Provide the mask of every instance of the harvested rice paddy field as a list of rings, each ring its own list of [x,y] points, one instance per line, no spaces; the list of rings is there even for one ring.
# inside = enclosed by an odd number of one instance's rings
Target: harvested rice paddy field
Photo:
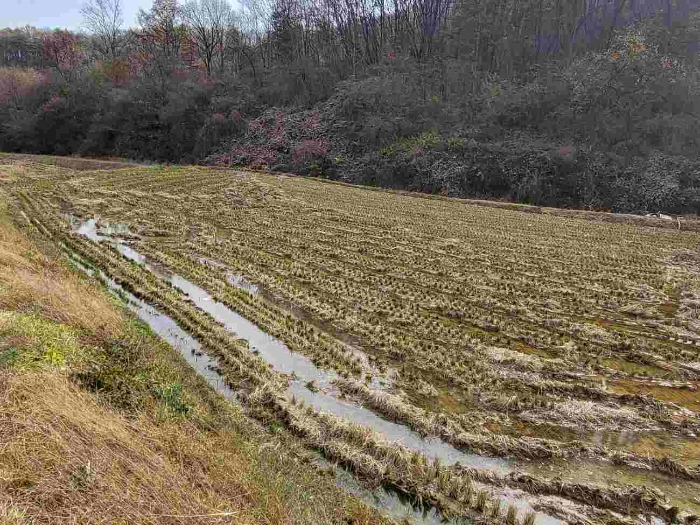
[[[197,343],[190,354],[206,360],[221,390],[242,405],[248,416],[294,436],[365,486],[391,487],[432,512],[410,516],[415,522],[443,519],[513,523],[587,523],[698,522],[700,501],[700,224],[689,219],[681,222],[399,194],[295,177],[191,167],[66,168],[21,157],[0,156],[0,182],[30,225],[65,249],[68,258],[133,302],[142,301],[170,318]]]

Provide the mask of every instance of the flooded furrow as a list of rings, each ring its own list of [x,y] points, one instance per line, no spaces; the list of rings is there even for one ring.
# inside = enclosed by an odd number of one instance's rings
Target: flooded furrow
[[[145,267],[183,293],[199,308],[208,314],[234,336],[248,341],[249,348],[273,366],[274,370],[291,378],[288,394],[315,408],[368,427],[393,441],[400,441],[408,448],[420,452],[428,457],[438,458],[443,465],[459,465],[491,470],[504,474],[512,470],[506,460],[462,452],[439,439],[423,439],[420,434],[403,425],[387,421],[370,410],[338,398],[339,392],[331,384],[340,376],[333,371],[320,369],[306,356],[293,352],[281,341],[263,331],[256,325],[213,298],[208,292],[184,278],[147,262],[146,257],[127,245],[97,232],[95,219],[90,219],[77,229],[77,233],[97,242],[108,241],[125,257]]]
[[[216,372],[217,366],[217,361],[202,352],[200,343],[187,333],[171,318],[127,291],[100,270],[96,270],[88,266],[86,262],[76,254],[63,246],[73,264],[85,273],[98,279],[106,285],[112,294],[123,300],[127,308],[135,313],[139,319],[145,322],[160,337],[180,352],[190,366],[216,391],[231,401],[238,403],[237,394],[234,390],[227,386],[222,377]]]
[[[440,439],[426,439],[406,426],[386,420],[374,412],[362,406],[343,400],[332,382],[340,377],[333,371],[320,369],[302,354],[294,353],[280,340],[266,333],[254,324],[215,299],[203,289],[184,278],[148,261],[146,257],[122,241],[98,232],[96,219],[90,219],[73,230],[94,242],[108,242],[125,257],[144,267],[186,295],[193,304],[208,314],[235,337],[247,340],[250,350],[259,355],[279,373],[288,376],[290,380],[286,394],[321,412],[325,412],[371,429],[391,441],[399,442],[408,449],[439,460],[442,465],[460,465],[505,474],[513,471],[513,461],[464,452]],[[101,272],[100,276],[110,288],[126,299],[129,307],[157,333],[179,350],[187,360],[211,385],[230,399],[235,399],[235,394],[214,371],[217,363],[201,353],[199,343],[186,333],[169,317],[131,294]],[[391,513],[400,512],[424,523],[437,523],[442,519],[436,509],[418,512],[409,504],[410,511],[395,493],[382,489],[378,495],[375,491],[363,494],[362,500],[384,502],[378,505],[386,511],[388,505],[395,509]],[[522,515],[535,510],[530,501],[536,499],[523,491],[475,484],[481,490],[487,490],[491,495],[516,506]],[[563,523],[558,519],[540,512],[537,520],[539,524],[553,525]]]
[[[180,352],[187,362],[216,391],[234,403],[239,404],[237,393],[226,384],[216,371],[218,362],[202,352],[200,344],[180,327],[176,322],[150,305],[137,298],[100,271],[96,271],[85,264],[77,254],[67,251],[72,263],[86,274],[97,278],[106,285],[113,294],[123,300],[127,308],[136,313],[139,319],[143,321],[159,336]],[[337,484],[347,492],[357,497],[372,507],[382,511],[391,517],[401,519],[408,518],[413,523],[420,523],[424,525],[435,525],[451,522],[444,518],[435,507],[423,508],[398,492],[381,487],[370,490],[364,487],[347,469],[331,464],[320,456],[314,461],[319,468],[333,468]]]
[[[389,368],[382,373],[371,362],[366,353],[362,350],[358,339],[338,329],[329,322],[317,318],[291,302],[273,293],[264,286],[251,282],[243,276],[235,273],[223,263],[207,257],[197,257],[199,264],[210,267],[225,273],[227,283],[254,296],[258,296],[281,309],[292,316],[309,324],[344,345],[346,349],[353,354],[353,358],[358,359],[369,372],[372,377],[370,385],[372,388],[383,389],[391,382],[397,373],[395,369]]]
[[[454,522],[455,520],[445,519],[437,509],[433,507],[424,508],[411,502],[410,498],[396,491],[381,487],[374,490],[369,490],[362,485],[351,472],[343,468],[330,464],[320,453],[316,458],[314,463],[321,469],[333,471],[336,483],[340,487],[346,492],[358,498],[370,506],[381,510],[389,517],[401,520],[409,520],[409,523],[420,523],[424,525],[436,525]],[[460,519],[457,523],[464,522]]]
[[[72,264],[88,275],[96,278],[107,286],[112,294],[122,300],[127,308],[132,311],[160,337],[178,351],[192,368],[216,391],[232,402],[239,404],[237,393],[231,389],[217,372],[217,361],[201,351],[201,344],[186,332],[171,318],[127,291],[99,269],[94,269],[77,254],[64,245],[62,246]],[[336,482],[343,490],[391,517],[401,519],[409,518],[411,522],[426,525],[433,525],[455,522],[443,517],[439,510],[433,507],[424,508],[402,494],[382,486],[370,490],[359,482],[351,472],[341,466],[333,465],[319,455],[314,462],[318,468],[333,469]],[[312,399],[314,393],[297,384],[290,387],[290,391],[297,392],[300,399]],[[133,250],[125,250],[127,254],[134,255]],[[139,261],[146,259],[129,257]],[[105,240],[101,235],[99,240]],[[182,284],[182,280],[176,280]],[[96,236],[91,237],[96,240]]]

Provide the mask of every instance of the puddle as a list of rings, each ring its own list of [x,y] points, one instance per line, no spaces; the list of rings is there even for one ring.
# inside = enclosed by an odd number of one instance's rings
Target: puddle
[[[100,222],[100,232],[108,236],[117,235],[121,235],[130,234],[128,225],[119,223],[114,223],[114,224],[104,221]]]
[[[511,471],[506,460],[465,453],[440,440],[423,439],[420,435],[405,426],[385,420],[370,410],[336,397],[337,392],[331,383],[340,377],[334,372],[317,368],[309,359],[301,354],[291,352],[283,342],[264,332],[254,324],[222,304],[214,300],[206,291],[177,275],[170,275],[170,283],[188,296],[196,306],[209,314],[229,331],[238,337],[248,340],[251,351],[256,352],[267,362],[272,364],[275,371],[292,377],[288,393],[317,409],[366,426],[393,441],[400,441],[408,448],[419,451],[429,457],[438,457],[443,465],[452,465],[459,463],[464,466],[487,469],[503,473]],[[311,380],[320,391],[314,392],[305,386]]]
[[[200,257],[198,260],[199,264],[217,269],[218,270],[225,272],[228,284],[244,291],[253,296],[257,296],[259,292],[259,286],[251,282],[241,275],[235,274],[228,270],[227,266],[210,258]]]
[[[123,241],[98,233],[96,219],[90,219],[81,224],[76,231],[78,234],[82,235],[95,242],[108,241],[123,255],[129,259],[140,264],[145,264],[147,258],[133,249]],[[114,233],[128,233],[128,227],[125,231],[123,227],[110,226],[109,225],[99,230]]]
[[[408,520],[407,523],[417,523],[433,525],[444,524],[461,525],[475,521],[469,518],[445,518],[435,507],[424,507],[414,502],[404,494],[384,487],[369,489],[365,487],[347,470],[340,466],[334,466],[336,483],[347,492],[357,497],[370,506],[381,509],[390,517],[400,520]],[[501,499],[501,510],[505,509],[512,504],[517,508],[521,516],[533,510],[528,500],[535,500],[532,496],[519,489],[495,489],[474,482],[475,491],[486,490]],[[536,519],[537,525],[562,525],[562,521],[538,511]],[[319,454],[313,462],[318,466],[328,470],[332,465]],[[565,500],[559,500],[564,508],[571,504]],[[662,525],[661,521],[653,525]]]
[[[506,474],[512,471],[511,463],[507,460],[463,452],[439,439],[426,439],[406,426],[386,420],[370,410],[339,398],[339,393],[331,383],[339,377],[335,372],[318,369],[306,356],[291,352],[287,346],[220,302],[214,300],[206,291],[180,276],[148,264],[145,257],[118,240],[98,233],[95,219],[91,219],[76,228],[78,233],[96,242],[107,241],[129,259],[143,265],[187,295],[197,307],[209,314],[235,336],[247,340],[251,351],[256,352],[278,372],[292,377],[286,395],[295,397],[316,409],[367,427],[389,440],[400,442],[408,449],[419,452],[430,458],[438,458],[442,465],[459,465]],[[217,363],[203,354],[198,359],[196,354],[201,353],[199,344],[170,318],[127,292],[100,272],[108,286],[128,301],[128,306],[157,333],[180,351],[187,360],[211,385],[230,399],[235,398],[235,393],[229,389],[212,369]],[[516,505],[522,515],[533,510],[529,500],[536,498],[519,491],[494,487],[484,487],[494,496]],[[414,518],[415,510],[409,503],[410,511],[398,495],[382,490],[375,502],[381,509],[396,508],[402,513],[411,512]],[[421,513],[420,523],[440,523],[439,514],[432,510]],[[541,525],[559,525],[562,521],[539,512],[536,521]],[[319,391],[312,391],[305,384],[314,382]]]
[[[700,442],[697,438],[674,435],[664,431],[585,431],[548,424],[537,424],[518,421],[511,425],[488,424],[484,426],[493,432],[516,437],[525,436],[558,440],[564,442],[581,441],[614,449],[658,458],[672,457],[684,465],[691,467],[697,466],[700,455]],[[625,484],[657,488],[669,499],[669,503],[676,505],[686,511],[696,514],[700,513],[700,500],[695,499],[700,492],[700,483],[685,480],[671,479],[665,474],[647,470],[617,466],[605,461],[570,458],[544,462],[534,460],[519,463],[518,467],[525,473],[538,477],[550,479],[554,477],[559,477],[566,481],[605,486],[620,486]]]
[[[378,369],[376,365],[370,361],[367,354],[362,350],[359,339],[337,328],[331,323],[315,317],[293,303],[273,293],[263,285],[253,283],[241,275],[234,274],[226,265],[216,260],[206,257],[198,257],[199,264],[213,268],[224,273],[229,284],[254,296],[258,296],[280,308],[292,316],[312,325],[320,331],[344,344],[345,348],[352,353],[354,359],[359,360],[365,373],[371,376],[370,387],[378,389],[386,389],[393,381],[397,375],[397,370],[390,368]]]
[[[700,456],[700,441],[694,433],[672,433],[668,431],[613,431],[609,430],[585,431],[553,425],[524,422],[519,422],[509,426],[503,426],[495,424],[486,426],[489,430],[516,437],[525,436],[552,439],[564,442],[581,441],[608,448],[637,454],[643,457],[653,457],[657,458],[672,457],[681,464],[690,467],[697,467]],[[654,486],[666,492],[668,486],[679,483],[673,480],[665,479]],[[624,469],[623,474],[636,471],[633,469]]]
[[[242,290],[254,296],[258,296],[258,286],[247,281],[243,276],[239,275],[231,274],[227,274],[227,282],[233,286]]]
[[[367,355],[359,347],[359,342],[347,334],[338,330],[329,323],[315,318],[299,307],[274,295],[262,285],[254,284],[241,275],[233,274],[225,264],[210,258],[198,257],[199,264],[216,269],[225,273],[227,282],[237,288],[241,289],[254,296],[258,296],[279,307],[287,313],[296,318],[311,324],[316,328],[331,337],[343,343],[346,349],[352,353],[354,359],[359,359],[365,373],[371,377],[368,387],[378,389],[386,389],[398,372],[394,369],[388,368],[382,373],[369,359]]]
[[[225,264],[210,258],[204,257],[199,257],[198,262],[203,265],[211,267],[226,273],[229,284],[236,287],[247,291],[253,295],[261,297],[269,302],[274,304],[293,316],[315,326],[319,330],[325,332],[334,338],[346,344],[347,348],[356,349],[360,346],[357,338],[338,329],[330,323],[315,317],[293,303],[274,293],[262,285],[253,283],[249,281],[244,277],[233,273]]]
[[[513,420],[509,425],[492,422],[485,423],[483,427],[491,432],[516,437],[526,437],[548,439],[564,442],[580,441],[593,445],[633,452],[637,452],[636,445],[643,441],[650,443],[654,443],[659,451],[655,456],[662,457],[672,452],[678,452],[677,447],[683,447],[694,443],[699,445],[696,436],[685,436],[681,434],[673,434],[668,431],[608,430],[598,430],[592,431],[562,426],[552,423],[543,423],[518,420]],[[647,456],[646,450],[642,455]]]
[[[531,464],[526,471],[534,476],[549,477],[555,475],[563,481],[581,483],[606,484],[614,486],[623,486],[627,485],[653,487],[663,492],[669,504],[677,506],[687,512],[696,514],[700,512],[700,501],[696,499],[700,491],[700,483],[688,481],[668,481],[664,475],[653,471],[641,470],[637,471],[629,470],[624,471],[615,465],[589,462],[582,460],[569,459],[568,461],[550,465]]]
[[[295,375],[306,382],[314,381],[319,388],[325,387],[331,380],[335,378],[333,373],[319,369],[307,358],[300,354],[291,352],[284,343],[263,331],[254,324],[246,319],[223,304],[214,300],[206,291],[178,275],[172,274],[166,278],[172,286],[178,289],[188,296],[197,307],[210,315],[230,332],[237,337],[247,340],[251,351],[257,353],[273,366],[276,371],[289,376]]]

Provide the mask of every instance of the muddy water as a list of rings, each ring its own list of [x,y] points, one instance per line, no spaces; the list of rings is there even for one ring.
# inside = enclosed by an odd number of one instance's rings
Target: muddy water
[[[246,280],[243,276],[234,274],[227,274],[227,282],[233,286],[245,291],[250,294],[254,296],[258,296],[258,286]]]
[[[68,253],[71,263],[90,276],[95,276],[107,285],[110,291],[126,303],[127,308],[135,312],[140,319],[148,324],[151,329],[163,339],[179,351],[186,360],[208,384],[231,401],[238,402],[236,392],[229,388],[216,372],[216,360],[201,352],[201,345],[182,329],[168,316],[161,313],[150,305],[134,296],[107,276],[102,271],[91,268],[87,262],[63,245],[64,250]],[[341,467],[335,467],[336,483],[347,492],[357,497],[369,505],[395,518],[409,518],[411,522],[426,525],[437,525],[443,523],[463,523],[445,519],[437,509],[430,507],[425,509],[395,491],[381,487],[370,490],[361,485],[352,473]],[[326,468],[331,465],[320,456],[317,460],[317,465]],[[303,387],[302,397],[311,392]]]
[[[359,359],[364,369],[368,371],[372,377],[371,387],[379,389],[386,388],[396,374],[396,370],[388,369],[383,373],[376,368],[369,360],[366,353],[361,350],[359,342],[356,338],[336,328],[330,323],[317,318],[296,305],[276,295],[263,286],[251,282],[243,276],[236,274],[229,270],[225,264],[209,258],[201,257],[198,260],[200,264],[212,267],[225,273],[229,284],[254,296],[258,296],[282,309],[294,317],[310,324],[322,332],[339,341],[352,353],[354,358]]]
[[[186,332],[172,319],[125,290],[102,272],[100,270],[97,277],[108,286],[109,290],[115,295],[123,299],[129,309],[136,313],[141,320],[147,323],[154,332],[180,352],[185,359],[210,386],[230,400],[237,401],[236,394],[215,371],[217,367],[217,361],[202,352],[200,344]],[[95,276],[96,270],[87,266],[85,261],[76,254],[69,251],[64,247],[68,252],[72,263],[90,276]]]
[[[503,473],[510,471],[507,461],[499,458],[491,458],[462,452],[440,440],[427,440],[405,426],[385,420],[370,410],[337,398],[335,390],[330,383],[339,377],[333,372],[317,368],[308,358],[300,354],[291,352],[283,342],[264,332],[254,324],[222,304],[214,300],[206,291],[177,275],[171,275],[170,283],[187,295],[199,308],[208,313],[228,330],[238,337],[248,340],[251,351],[257,352],[266,361],[272,364],[276,371],[296,378],[291,381],[288,393],[304,400],[307,405],[368,427],[393,441],[400,441],[408,448],[419,451],[429,457],[438,457],[443,465],[452,465],[458,463],[462,465],[493,470]],[[305,386],[312,380],[319,391],[315,392]]]
[[[206,291],[178,275],[171,274],[168,278],[172,286],[178,289],[189,297],[197,307],[209,314],[235,336],[247,340],[251,351],[257,353],[267,361],[273,364],[275,370],[285,375],[296,376],[305,381],[314,381],[319,388],[327,385],[334,375],[318,368],[307,358],[301,354],[293,353],[282,342],[259,329],[258,327],[223,304],[214,300]]]
[[[140,264],[145,264],[146,258],[134,250],[122,241],[116,240],[109,236],[118,233],[128,233],[128,227],[125,232],[123,226],[119,227],[108,225],[99,230],[109,235],[103,235],[102,233],[98,233],[96,219],[90,219],[78,227],[77,233],[86,237],[93,241],[98,242],[105,240],[109,241],[120,253],[129,259]]]
[[[183,278],[147,263],[145,257],[124,243],[98,232],[95,219],[91,219],[77,227],[76,232],[96,242],[107,241],[127,258],[146,267],[188,296],[196,306],[209,314],[235,336],[247,340],[252,351],[257,353],[273,366],[276,371],[292,377],[287,394],[303,401],[317,410],[326,412],[365,426],[377,432],[389,440],[401,442],[408,449],[420,452],[428,457],[438,458],[443,465],[460,465],[489,470],[503,474],[512,471],[510,462],[503,459],[466,453],[455,448],[440,439],[424,439],[406,426],[387,421],[368,409],[342,400],[331,382],[339,377],[333,372],[319,369],[305,356],[291,352],[283,342],[271,336],[223,304],[214,300],[206,291]],[[109,287],[128,299],[129,306],[160,335],[178,349],[193,367],[209,381],[217,390],[226,392],[227,397],[232,398],[235,394],[229,390],[212,370],[217,364],[203,355],[200,359],[192,359],[201,351],[198,343],[178,326],[174,321],[151,306],[124,291],[115,283],[102,274]],[[499,497],[521,510],[521,516],[533,510],[530,500],[535,499],[521,491],[484,487],[494,496]],[[385,491],[378,497],[381,505],[397,506],[415,516],[415,508],[409,511],[396,495]],[[440,523],[439,514],[433,510],[421,513],[423,523]],[[556,525],[563,523],[556,518],[538,513],[538,524]],[[319,389],[311,391],[307,386],[311,381]]]
[[[608,430],[590,431],[567,427],[552,423],[531,422],[519,420],[513,420],[507,425],[496,423],[487,423],[483,426],[492,432],[515,437],[530,437],[557,440],[563,442],[580,441],[594,445],[637,453],[644,456],[649,455],[660,457],[673,453],[678,461],[689,466],[696,466],[700,457],[700,442],[697,437],[691,434],[672,433],[666,430],[662,431]],[[688,457],[681,452],[688,449]]]
[[[700,482],[683,481],[671,482],[664,475],[654,471],[623,469],[607,463],[593,464],[589,462],[570,460],[547,465],[533,465],[527,469],[530,474],[541,477],[551,477],[555,475],[562,480],[569,482],[599,484],[603,480],[614,480],[619,483],[637,486],[653,487],[661,490],[668,499],[668,503],[678,506],[685,511],[696,514],[700,513]]]

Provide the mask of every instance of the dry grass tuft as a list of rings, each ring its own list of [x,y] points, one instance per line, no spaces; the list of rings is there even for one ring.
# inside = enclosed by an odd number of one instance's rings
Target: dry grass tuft
[[[531,512],[528,512],[525,516],[523,525],[533,525],[535,524],[536,514]]]
[[[98,404],[93,397],[77,389],[63,375],[53,372],[4,373],[0,376],[0,473],[0,506],[6,516],[31,516],[35,523],[54,523],[70,517],[72,523],[178,523],[186,521],[186,516],[210,516],[187,522],[231,523],[234,516],[237,523],[255,522],[245,513],[252,507],[249,492],[241,481],[210,476],[211,463],[199,438],[171,425],[160,427],[143,420],[131,423]],[[227,459],[230,472],[245,472],[246,466],[234,456]],[[222,506],[222,501],[230,501],[236,505]]]
[[[551,408],[525,411],[520,414],[522,420],[534,422],[543,422],[556,421],[559,425],[577,428],[583,428],[596,430],[611,429],[639,429],[649,424],[642,420],[636,411],[628,407],[619,407],[607,406],[590,401],[570,400],[559,403],[554,403]]]

